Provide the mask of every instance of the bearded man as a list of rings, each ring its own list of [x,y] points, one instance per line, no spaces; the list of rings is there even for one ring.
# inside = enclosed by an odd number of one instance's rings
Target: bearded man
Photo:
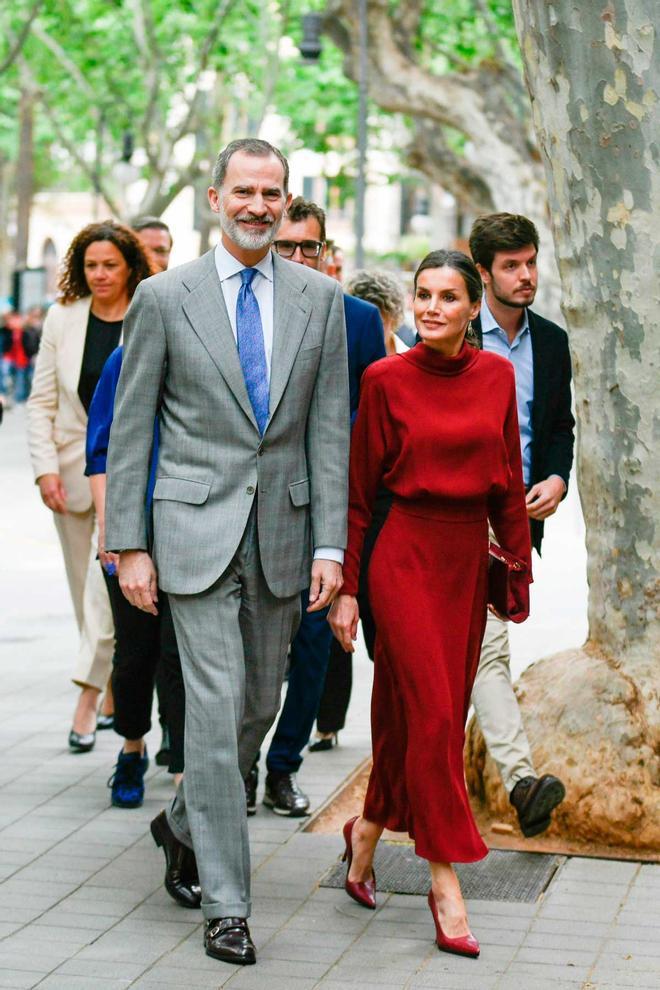
[[[132,605],[156,613],[158,585],[168,593],[180,651],[186,692],[185,778],[171,809],[152,821],[152,834],[166,856],[165,889],[185,907],[201,906],[206,922],[204,942],[208,954],[237,965],[256,962],[246,918],[250,915],[250,861],[243,781],[278,710],[288,644],[295,635],[300,616],[300,590],[309,585],[310,611],[324,609],[341,587],[346,530],[349,429],[346,342],[342,291],[338,283],[307,267],[290,264],[269,251],[288,203],[288,163],[277,149],[262,140],[244,139],[230,143],[217,158],[208,200],[220,219],[221,243],[201,259],[144,280],[124,320],[125,353],[110,444],[105,546],[120,554],[119,581]],[[159,459],[153,499],[153,551],[148,553],[144,510],[154,418],[159,415]]]

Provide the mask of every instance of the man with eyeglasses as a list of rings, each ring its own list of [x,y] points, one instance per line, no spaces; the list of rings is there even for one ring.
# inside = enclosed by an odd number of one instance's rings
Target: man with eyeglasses
[[[291,662],[286,697],[266,759],[267,773],[263,803],[282,816],[299,817],[307,814],[310,802],[298,785],[295,776],[302,763],[302,751],[310,736],[323,690],[333,636],[326,620],[327,609],[312,613],[307,612],[306,592],[302,593],[302,623],[291,645]],[[344,293],[344,306],[347,340],[351,423],[357,411],[361,375],[368,365],[385,356],[383,324],[377,307]],[[321,271],[326,249],[326,219],[324,211],[316,204],[299,197],[291,201],[273,246],[279,257]],[[248,815],[255,814],[258,777],[257,760],[245,781]]]

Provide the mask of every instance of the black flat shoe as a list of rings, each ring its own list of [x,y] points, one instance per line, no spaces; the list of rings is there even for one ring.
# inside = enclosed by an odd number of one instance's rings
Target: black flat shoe
[[[551,823],[551,813],[563,800],[566,794],[564,785],[558,778],[550,774],[544,774],[539,778],[529,776],[518,781],[510,794],[510,802],[516,810],[521,830],[525,837],[532,837],[545,831]]]
[[[204,935],[204,946],[207,955],[232,964],[249,965],[256,963],[256,950],[251,938],[246,919],[229,917],[207,920]]]
[[[99,714],[97,720],[96,727],[97,731],[101,731],[114,729],[114,714],[107,715],[103,714]]]
[[[96,732],[80,734],[72,729],[69,734],[68,741],[69,749],[74,753],[83,753],[91,751],[94,747],[96,738]]]
[[[164,884],[165,888],[172,898],[183,907],[195,909],[201,906],[201,895],[194,852],[178,840],[170,827],[164,810],[151,822],[150,829],[156,845],[164,850],[166,865]]]
[[[336,732],[328,735],[317,738],[316,741],[308,746],[309,752],[323,752],[331,750],[338,745],[338,736]]]

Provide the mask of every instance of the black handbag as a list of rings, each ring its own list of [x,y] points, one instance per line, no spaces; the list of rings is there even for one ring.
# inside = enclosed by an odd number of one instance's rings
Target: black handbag
[[[489,545],[488,602],[501,616],[515,623],[522,623],[529,616],[529,589],[530,577],[526,563],[491,541]]]

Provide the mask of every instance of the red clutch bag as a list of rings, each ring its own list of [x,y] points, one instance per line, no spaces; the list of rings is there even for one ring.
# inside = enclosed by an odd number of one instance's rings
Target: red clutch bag
[[[499,614],[515,623],[522,623],[529,616],[529,575],[526,563],[491,541],[489,547],[488,596],[488,604],[493,606]]]

